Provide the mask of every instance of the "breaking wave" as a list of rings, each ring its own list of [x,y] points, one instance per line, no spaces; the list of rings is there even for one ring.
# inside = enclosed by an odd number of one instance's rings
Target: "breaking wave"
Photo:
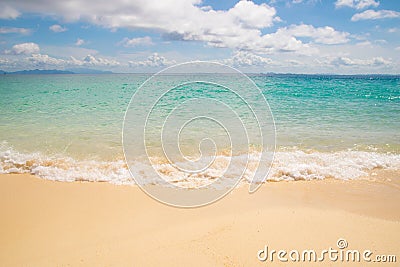
[[[354,151],[350,150],[334,152],[324,152],[294,149],[276,151],[273,164],[266,181],[290,181],[324,179],[330,178],[346,180],[355,179],[365,176],[370,170],[379,169],[400,170],[400,155],[396,154],[365,151]],[[2,145],[0,149],[0,173],[4,174],[15,173],[29,173],[48,180],[71,182],[75,181],[108,182],[115,184],[134,184],[134,180],[131,176],[126,164],[122,158],[114,161],[88,160],[79,160],[66,156],[49,156],[38,153],[21,153],[9,147]],[[229,161],[229,157],[220,155],[208,169],[200,173],[182,175],[170,165],[162,162],[153,165],[157,172],[162,174],[163,178],[171,183],[190,188],[213,183],[216,188],[224,185],[224,179],[230,179],[235,177],[225,177],[219,179]],[[142,175],[150,172],[146,171],[147,165],[138,161],[133,163],[132,169]],[[248,166],[248,171],[244,173],[244,180],[250,180],[251,171],[258,166]],[[157,180],[153,177],[146,177],[149,184],[155,184]],[[239,161],[245,165],[247,161],[247,155],[236,155],[244,159]],[[233,175],[241,175],[244,166],[236,166],[238,173]],[[258,157],[257,151],[249,157]]]

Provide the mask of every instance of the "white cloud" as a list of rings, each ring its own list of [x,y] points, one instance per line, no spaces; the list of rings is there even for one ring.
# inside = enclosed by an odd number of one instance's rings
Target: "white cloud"
[[[352,16],[351,21],[368,20],[372,20],[390,18],[399,18],[400,16],[400,12],[395,11],[391,10],[381,10],[377,11],[371,10],[367,10],[361,13],[358,13]]]
[[[83,39],[78,38],[76,42],[75,43],[76,46],[80,46],[86,43],[85,42]]]
[[[380,3],[379,1],[371,0],[337,0],[335,3],[336,8],[347,7],[355,8],[356,9],[363,9],[369,7],[378,7]]]
[[[74,46],[54,46],[42,45],[40,50],[44,53],[51,55],[57,55],[57,57],[64,58],[69,58],[72,56],[76,58],[83,58],[90,54],[96,56],[100,53],[98,51],[94,49],[90,49],[73,45]]]
[[[399,46],[395,48],[395,50],[400,51],[400,46]]]
[[[351,59],[347,57],[337,57],[331,60],[330,59],[330,63],[337,66],[380,66],[387,65],[393,63],[389,60],[385,59],[381,57],[375,57],[371,59]]]
[[[227,10],[214,10],[210,7],[201,6],[201,0],[165,0],[155,3],[145,0],[128,1],[124,0],[107,1],[103,0],[75,0],[76,4],[72,5],[65,1],[38,0],[33,3],[29,0],[2,0],[17,10],[59,17],[66,21],[83,21],[111,29],[126,28],[158,31],[167,39],[189,41],[198,41],[205,42],[208,46],[222,48],[230,48],[236,51],[242,50],[257,53],[293,52],[304,54],[309,54],[317,52],[312,43],[335,44],[347,42],[347,33],[337,31],[331,27],[321,27],[317,28],[310,25],[291,26],[293,30],[284,28],[274,33],[263,34],[263,30],[272,26],[274,22],[281,21],[276,14],[275,8],[267,4],[255,4],[254,2],[245,0],[237,2],[233,7]],[[125,39],[125,45],[134,46],[143,43],[150,43],[150,39]],[[311,38],[312,42],[300,41],[297,37],[304,37]],[[303,32],[296,34],[296,29]]]
[[[374,57],[372,60],[372,64],[370,65],[379,66],[384,65],[388,65],[392,63],[391,60],[388,60],[381,57]]]
[[[351,58],[345,57],[338,57],[333,59],[329,62],[332,64],[337,65],[347,66],[356,65],[355,61],[350,59]]]
[[[31,32],[31,30],[26,28],[9,27],[0,27],[0,34],[6,34],[13,33],[24,34],[24,35],[32,33]]]
[[[75,58],[71,58],[73,63],[76,65],[93,66],[110,66],[108,67],[116,66],[120,65],[120,62],[114,59],[109,59],[97,57],[97,58],[91,55],[87,55],[82,61],[76,60]]]
[[[203,41],[214,47],[227,47],[238,48],[245,43],[261,36],[261,29],[272,26],[276,18],[276,9],[266,4],[256,4],[250,1],[241,1],[229,10],[214,10],[210,8],[201,8],[201,0],[165,0],[155,3],[151,1],[143,0],[130,1],[122,0],[76,0],[74,6],[65,1],[39,0],[33,2],[29,0],[3,0],[6,4],[22,12],[27,12],[59,17],[67,21],[82,21],[112,29],[122,28],[155,30],[181,40],[194,41]]]
[[[263,36],[256,42],[255,41],[253,46],[245,46],[241,49],[253,51],[260,53],[267,53],[271,54],[275,52],[295,52],[301,54],[312,54],[317,52],[317,49],[314,48],[307,44],[305,44],[301,41],[297,39],[283,28],[281,28],[276,32],[271,34],[267,34]]]
[[[50,65],[55,66],[64,65],[66,61],[62,59],[59,59],[51,57],[47,55],[39,54],[33,54],[25,59],[28,61],[33,65],[37,67],[42,67],[45,65]]]
[[[316,43],[327,44],[340,44],[345,43],[349,41],[348,37],[350,33],[337,31],[333,28],[328,26],[315,28],[311,25],[301,24],[299,25],[292,25],[288,28],[281,28],[277,31],[283,33],[286,35],[297,37],[308,37],[313,39]]]
[[[385,44],[389,43],[385,40],[383,39],[380,39],[373,41],[378,44]]]
[[[109,59],[88,55],[82,59],[78,59],[71,57],[68,59],[63,59],[55,58],[45,54],[34,54],[31,56],[24,59],[36,67],[49,68],[61,68],[82,66],[89,67],[113,67],[118,66],[122,63],[114,59]]]
[[[147,60],[141,61],[129,61],[128,63],[130,67],[161,67],[174,64],[177,62],[173,61],[170,61],[165,58],[157,53],[154,53],[148,57]]]
[[[367,46],[371,47],[372,45],[373,44],[369,41],[363,41],[355,44],[358,46]]]
[[[104,68],[108,69],[117,67],[124,66],[128,67],[128,64],[119,62],[116,58],[107,58],[90,55],[90,54],[82,58],[76,58],[72,56],[68,58],[60,58],[54,57],[46,54],[42,54],[38,53],[33,53],[23,57],[24,53],[20,53],[17,57],[10,54],[4,57],[0,57],[0,67],[8,70],[15,69],[31,69],[35,68],[44,69],[62,69],[74,67]]]
[[[237,67],[248,66],[263,66],[268,65],[273,63],[273,62],[270,58],[266,58],[249,52],[243,51],[238,51],[234,53],[234,55],[230,58],[222,61],[222,63],[233,66]]]
[[[344,74],[355,73],[398,73],[399,66],[397,59],[388,54],[385,56],[379,56],[379,52],[374,53],[380,47],[369,48],[365,46],[356,47],[348,45],[343,45],[338,55],[338,48],[327,46],[324,47],[332,52],[327,56],[309,56],[285,54],[277,54],[266,57],[265,55],[259,55],[245,51],[237,51],[230,58],[217,60],[220,62],[240,68],[242,71],[259,72],[267,71],[282,72],[307,73],[340,73]],[[167,66],[177,62],[168,59],[156,53],[151,55],[145,60],[128,61],[128,58],[109,58],[91,54],[83,57],[58,58],[45,54],[36,54],[26,56],[3,55],[0,59],[0,69],[8,70],[29,69],[39,68],[40,69],[64,69],[78,67],[84,67],[108,70],[115,70],[123,72],[130,72],[135,70],[135,66],[139,71],[154,70],[154,68]],[[352,48],[353,50],[346,51],[345,47]],[[140,53],[136,56],[143,56],[145,53]],[[365,53],[365,51],[371,51],[371,53]]]
[[[17,18],[20,14],[15,8],[9,6],[4,3],[0,3],[0,19],[13,19]]]
[[[214,11],[211,7],[203,8],[200,0],[165,0],[156,4],[152,1],[142,0],[131,1],[121,0],[107,1],[109,0],[76,0],[74,5],[64,1],[42,0],[38,0],[34,2],[30,0],[3,0],[3,2],[16,9],[25,12],[32,12],[47,15],[55,15],[63,18],[69,21],[83,20],[95,24],[111,28],[118,28],[123,27],[127,28],[158,29],[170,32],[177,31],[181,33],[190,32],[194,33],[201,32],[207,35],[207,30],[214,28],[221,28],[228,24],[235,29],[240,28],[244,26],[252,28],[266,27],[271,26],[276,12],[274,8],[264,4],[257,5],[250,1],[240,1],[234,7],[227,11]]]
[[[279,28],[275,33],[261,35],[257,33],[248,33],[243,39],[239,38],[232,39],[228,38],[218,42],[209,43],[210,45],[218,47],[228,47],[237,50],[268,54],[279,52],[295,52],[295,53],[308,55],[317,53],[319,51],[310,43],[304,42],[298,39],[300,37],[306,37],[311,39],[314,43],[327,44],[340,44],[348,42],[349,33],[337,31],[331,27],[318,27],[316,28],[311,25],[302,24],[300,25],[292,25],[288,27]]]
[[[129,39],[130,38],[124,38],[119,44],[124,46],[125,47],[133,47],[143,45],[153,45],[153,43],[151,37],[147,36],[143,37],[141,37]]]
[[[5,54],[9,54],[18,55],[23,54],[30,55],[35,53],[39,53],[40,49],[38,45],[35,43],[30,42],[28,43],[23,43],[14,45],[11,50],[7,50],[6,49]]]
[[[239,22],[244,28],[264,28],[272,26],[274,17],[276,13],[275,8],[271,7],[266,4],[257,5],[250,1],[239,1],[234,7],[227,11],[226,16],[231,16],[235,22]],[[221,14],[220,12],[215,14]],[[220,15],[222,19],[224,17]]]
[[[10,59],[4,58],[0,58],[0,65],[8,65],[10,61],[8,60]]]
[[[58,33],[67,31],[67,28],[60,26],[62,25],[55,24],[51,26],[50,25],[49,29],[54,32]]]
[[[391,45],[381,46],[374,42],[370,45],[365,41],[369,38],[358,41],[359,45],[355,45],[349,42],[350,39],[355,40],[356,36],[329,26],[321,27],[306,24],[290,25],[272,31],[270,27],[279,20],[275,8],[267,4],[258,4],[248,1],[239,1],[229,10],[215,10],[209,6],[202,6],[201,0],[164,0],[156,3],[145,0],[128,1],[124,0],[74,0],[74,6],[65,1],[41,0],[2,0],[0,4],[0,16],[3,11],[2,6],[14,11],[8,17],[17,17],[20,13],[33,13],[44,17],[48,16],[63,23],[80,21],[91,27],[94,25],[116,30],[121,28],[160,33],[166,40],[199,41],[213,47],[229,48],[236,51],[230,59],[233,64],[243,66],[263,66],[274,65],[274,71],[286,71],[335,72],[343,68],[338,68],[340,59],[349,66],[357,66],[353,71],[387,70],[377,66],[382,62],[392,62],[390,71],[399,72],[398,55]],[[196,54],[184,55],[178,50],[172,54],[155,54],[146,59],[145,53],[124,55],[120,54],[115,58],[101,57],[96,50],[82,48],[83,39],[78,39],[76,43],[72,43],[67,47],[46,46],[42,45],[36,49],[10,49],[7,56],[8,64],[21,59],[25,53],[30,56],[29,64],[59,64],[59,66],[92,66],[124,68],[129,71],[129,67],[156,67],[168,65],[175,61],[165,59],[190,60],[205,56]],[[378,6],[378,1],[364,0],[336,1],[338,7],[347,6],[360,10],[354,17],[369,14],[360,9]],[[150,37],[132,38],[124,38],[119,45],[127,46],[150,45],[153,41]],[[219,53],[211,54],[220,59],[230,51],[224,49]],[[323,62],[326,57],[330,57],[329,62],[322,66],[315,63],[317,59]],[[378,13],[378,17],[394,15],[379,11],[371,11]],[[289,3],[300,2],[299,0],[284,0]],[[312,3],[312,0],[303,0],[304,4]],[[366,55],[372,59],[365,59]],[[207,60],[211,57],[208,53]],[[137,61],[131,60],[138,57]],[[52,59],[57,54],[57,58]]]

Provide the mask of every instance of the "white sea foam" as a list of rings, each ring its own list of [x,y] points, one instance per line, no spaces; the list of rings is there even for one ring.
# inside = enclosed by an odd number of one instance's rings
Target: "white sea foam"
[[[71,182],[76,181],[107,182],[111,182],[117,184],[126,184],[133,183],[128,170],[124,161],[120,160],[111,162],[109,161],[83,160],[76,160],[70,157],[52,156],[45,156],[39,153],[23,154],[11,149],[10,149],[0,151],[0,173],[30,173],[42,178],[50,180]]]
[[[330,178],[346,180],[359,178],[365,175],[370,171],[377,168],[382,169],[400,170],[400,155],[396,154],[361,151],[341,151],[328,153],[324,152],[296,150],[292,149],[288,151],[280,151],[276,152],[274,161],[267,180],[277,181],[309,180]],[[42,178],[50,180],[71,182],[75,181],[108,182],[115,184],[134,184],[124,160],[109,161],[87,160],[76,160],[70,157],[60,156],[48,156],[38,153],[25,154],[3,146],[0,149],[0,173],[30,173]],[[203,172],[195,174],[182,174],[169,164],[162,163],[152,165],[164,178],[172,183],[186,187],[196,187],[212,183],[216,188],[224,186],[223,179],[218,179],[230,161],[228,156],[218,156],[213,165]],[[139,162],[133,162],[132,167],[133,172],[145,176],[150,173],[149,166]],[[231,175],[240,175],[246,165],[248,155],[239,155],[241,164],[237,165]],[[244,175],[245,180],[250,180],[252,171],[256,168],[256,165],[250,166]],[[146,178],[149,184],[154,184],[158,180],[150,176]],[[249,156],[257,158],[259,156],[255,153]],[[234,177],[225,177],[226,180]]]
[[[342,151],[329,153],[323,152],[308,152],[297,150],[295,151],[277,152],[271,172],[268,179],[273,180],[306,180],[332,178],[346,180],[358,178],[365,175],[370,171],[374,169],[385,169],[400,170],[400,155],[395,154],[360,151]]]

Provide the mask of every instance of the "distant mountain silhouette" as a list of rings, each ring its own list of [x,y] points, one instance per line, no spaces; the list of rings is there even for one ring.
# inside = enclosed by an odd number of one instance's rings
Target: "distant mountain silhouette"
[[[71,69],[67,69],[67,71],[70,71],[77,74],[111,74],[114,72],[109,71],[105,71],[93,69],[83,68],[69,68]]]
[[[57,69],[51,70],[42,70],[37,69],[33,70],[25,70],[10,72],[6,72],[3,74],[74,74],[74,72],[69,71],[55,70]]]
[[[110,74],[114,72],[108,71],[104,71],[92,69],[78,68],[75,69],[59,70],[55,69],[51,70],[41,70],[37,69],[33,70],[24,70],[11,72],[7,72],[2,70],[0,70],[0,74],[24,74],[22,75],[29,74]]]

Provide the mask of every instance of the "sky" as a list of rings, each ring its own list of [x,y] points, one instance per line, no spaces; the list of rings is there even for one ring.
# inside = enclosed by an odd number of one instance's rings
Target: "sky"
[[[400,74],[400,0],[279,0],[255,1],[165,0],[160,1],[142,0],[73,0],[65,1],[43,0],[0,0],[0,69],[8,71],[27,69],[60,69],[87,68],[117,72],[154,72],[178,63],[199,60],[214,61],[229,65],[246,72],[365,74],[369,73]]]

